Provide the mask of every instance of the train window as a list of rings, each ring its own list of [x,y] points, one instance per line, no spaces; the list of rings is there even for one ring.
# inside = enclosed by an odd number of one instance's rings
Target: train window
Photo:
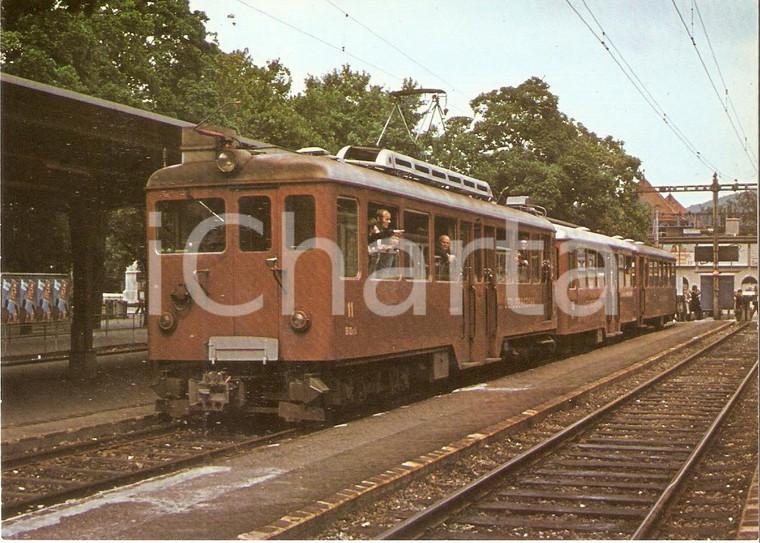
[[[551,261],[553,245],[551,236],[547,235],[542,235],[541,237],[543,244],[543,253],[541,265],[542,270],[541,273],[541,283],[551,282],[552,278],[552,266]]]
[[[587,269],[589,265],[587,257],[587,251],[584,249],[576,249],[576,259],[578,270],[578,287],[584,289],[588,287],[587,278]]]
[[[626,257],[619,253],[616,257],[617,265],[618,283],[618,287],[628,286],[626,283]]]
[[[626,285],[630,287],[635,286],[635,260],[633,256],[625,256],[626,276]]]
[[[158,238],[161,242],[161,254],[183,253],[187,252],[208,253],[223,252],[226,247],[224,221],[222,217],[225,211],[224,201],[219,198],[196,199],[165,201],[156,202],[156,211],[161,214],[161,225],[158,229]],[[210,229],[199,243],[197,248],[191,246],[192,242],[188,242],[191,233],[201,222],[212,217]]]
[[[586,277],[586,285],[588,288],[592,288],[596,287],[596,251],[592,251],[591,249],[586,249],[586,273],[584,274]]]
[[[496,278],[498,282],[503,283],[508,281],[509,273],[508,262],[509,264],[509,257],[513,251],[508,247],[506,237],[506,230],[503,228],[497,228],[496,233]],[[509,281],[512,283],[515,281]]]
[[[468,247],[472,240],[472,223],[467,221],[460,221],[459,239],[464,247]],[[465,275],[465,280],[470,281],[470,273],[472,272],[473,260],[473,256],[470,252],[462,263],[462,271]]]
[[[261,231],[259,232],[239,224],[239,242],[240,250],[244,252],[260,252],[269,250],[271,247],[271,202],[269,198],[264,196],[257,196],[253,197],[240,197],[238,204],[238,208],[241,215],[249,216],[261,222]]]
[[[288,232],[290,227],[286,224],[286,235],[287,245],[292,249],[311,249],[314,247],[315,229],[315,201],[313,197],[309,195],[292,195],[285,198],[285,212],[292,214],[292,231]]]
[[[428,174],[430,173],[430,169],[427,167],[416,164],[415,163],[414,168],[415,170]]]
[[[443,172],[436,170],[432,170],[432,176],[441,179],[446,179],[446,174]]]
[[[397,166],[400,166],[408,168],[412,168],[412,164],[408,161],[402,159],[396,158],[395,157],[395,162]]]
[[[477,249],[473,252],[474,258],[473,265],[475,276],[475,280],[480,283],[483,279],[483,272],[482,274],[484,259],[484,249]],[[477,223],[474,226],[474,239],[477,241],[482,240],[483,234],[483,228],[481,224]]]
[[[484,251],[484,267],[493,273],[495,279],[496,255],[495,247],[496,229],[490,226],[484,226],[484,239],[489,240],[486,244],[486,248]],[[487,276],[485,280],[490,280]]]
[[[456,219],[437,216],[434,221],[434,240],[436,244],[436,248],[434,252],[434,271],[435,279],[441,281],[456,280],[455,274],[455,270],[459,268],[457,255],[453,253],[451,242],[456,240]],[[453,258],[450,266],[448,261],[449,259],[445,248],[440,247],[440,240],[442,236],[448,237],[450,244],[448,248],[448,252]]]
[[[392,230],[399,230],[399,212],[397,207],[385,204],[370,202],[367,207],[369,221],[367,234],[368,238],[369,266],[368,273],[379,279],[401,279],[396,272],[400,264],[400,252],[398,248],[399,242],[398,238],[394,236]],[[387,227],[383,223],[383,216],[390,216],[390,221]]]
[[[605,263],[604,262],[604,255],[597,251],[591,251],[593,254],[592,266],[590,278],[593,277],[593,282],[594,286],[599,288],[604,287],[605,283],[604,278]]]
[[[337,243],[343,255],[344,261],[344,268],[342,272],[342,277],[352,278],[357,276],[358,272],[358,204],[355,200],[347,198],[338,198],[337,203]]]
[[[521,283],[528,283],[530,280],[530,274],[529,241],[530,237],[528,233],[524,232],[518,232],[518,246],[519,248],[516,257],[517,262],[518,282]]]
[[[404,251],[405,269],[405,277],[415,279],[427,279],[429,272],[430,235],[429,218],[427,214],[411,211],[404,211],[404,243],[407,247],[411,246],[413,249],[408,252]]]
[[[462,182],[460,178],[455,176],[449,175],[449,177],[448,178],[451,183],[460,184]]]
[[[529,256],[531,278],[531,282],[536,284],[541,282],[541,263],[543,259],[543,244],[541,240],[541,236],[538,234],[533,234],[531,237],[531,247],[528,252]]]

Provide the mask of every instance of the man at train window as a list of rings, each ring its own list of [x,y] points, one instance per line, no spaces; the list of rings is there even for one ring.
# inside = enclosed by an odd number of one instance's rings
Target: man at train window
[[[441,235],[438,239],[437,245],[435,251],[435,263],[436,279],[444,281],[450,280],[450,268],[456,259],[455,255],[452,255],[450,251],[450,238],[446,235]]]
[[[394,267],[396,260],[396,256],[398,252],[399,238],[390,227],[392,217],[390,212],[386,209],[378,209],[375,218],[370,222],[370,226],[368,240],[370,260],[369,273],[371,274],[378,270]]]

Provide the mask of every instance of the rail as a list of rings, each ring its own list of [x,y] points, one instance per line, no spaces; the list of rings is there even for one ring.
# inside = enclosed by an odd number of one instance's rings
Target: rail
[[[596,508],[582,506],[562,508],[555,503],[564,498],[572,498],[575,491],[565,493],[555,490],[550,495],[540,490],[529,494],[544,500],[551,505],[526,505],[522,510],[520,504],[490,501],[479,509],[477,504],[485,497],[493,498],[494,494],[518,497],[522,483],[512,483],[513,490],[493,490],[501,487],[505,478],[514,476],[529,467],[540,478],[544,472],[535,468],[537,459],[542,463],[548,458],[555,459],[554,453],[561,448],[565,452],[571,445],[582,449],[596,445],[572,445],[580,434],[587,435],[603,415],[610,424],[610,414],[622,407],[630,405],[632,399],[652,406],[664,400],[642,400],[642,395],[716,348],[729,338],[748,327],[744,324],[733,333],[712,343],[673,367],[592,413],[462,488],[378,536],[380,540],[425,538],[438,539],[445,528],[440,528],[432,538],[428,530],[435,526],[441,527],[447,520],[457,523],[480,522],[473,519],[478,515],[463,518],[462,512],[471,508],[478,510],[485,516],[487,511],[510,510],[515,517],[509,522],[501,518],[502,526],[529,526],[530,522],[525,516],[541,510],[554,515],[572,514],[581,516],[595,514],[601,519],[619,516],[626,517],[627,526],[623,533],[632,538],[644,538],[688,470],[702,452],[740,392],[734,392],[718,413],[713,416],[697,443],[677,444],[678,453],[689,451],[687,460],[663,459],[669,446],[650,442],[642,447],[635,436],[637,415],[628,415],[627,421],[614,423],[626,429],[626,445],[603,444],[597,446],[621,456],[633,451],[661,455],[660,463],[674,462],[679,465],[674,474],[658,473],[651,483],[645,482],[646,475],[639,473],[629,474],[622,477],[639,477],[632,486],[636,495],[584,495],[583,499],[588,502],[611,500],[628,504],[629,510],[624,507]],[[593,468],[585,466],[582,454],[581,459],[568,462],[579,470],[574,479],[570,474],[565,475],[569,486],[574,488],[585,487],[585,477],[615,478],[621,470],[621,458],[616,458],[612,471],[605,471],[596,464]],[[582,533],[609,530],[614,531],[615,521],[575,524]],[[755,359],[750,371],[741,376],[741,385],[730,385],[740,391],[753,381],[752,375],[756,375],[758,363]],[[622,483],[600,483],[592,486],[617,488],[622,494],[627,485]],[[656,496],[643,502],[641,492],[648,484]],[[635,455],[629,462],[642,472],[646,472]],[[701,399],[706,387],[703,380],[699,392],[690,397]],[[654,423],[645,419],[644,432],[658,426]],[[679,383],[677,394],[682,394],[687,385]],[[631,528],[628,524],[637,517],[640,521]],[[686,417],[693,416],[694,404],[688,406],[691,411]],[[647,434],[641,439],[644,443],[652,437]],[[670,436],[670,445],[677,442],[676,437]],[[666,480],[662,487],[655,479]],[[559,522],[555,529],[562,529]],[[673,410],[677,402],[673,400]],[[614,538],[620,538],[620,532]]]

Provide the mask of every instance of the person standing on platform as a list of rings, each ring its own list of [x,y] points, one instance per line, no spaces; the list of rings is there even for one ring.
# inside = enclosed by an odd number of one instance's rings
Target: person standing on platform
[[[741,321],[745,319],[744,308],[744,304],[742,290],[738,289],[734,295],[734,311],[735,317],[737,321]]]
[[[702,311],[700,297],[701,293],[697,286],[693,284],[690,294],[690,310],[694,315],[695,320],[702,320]]]

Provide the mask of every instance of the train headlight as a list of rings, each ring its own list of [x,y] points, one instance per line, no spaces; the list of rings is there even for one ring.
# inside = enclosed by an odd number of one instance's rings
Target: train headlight
[[[160,329],[165,332],[169,332],[173,331],[177,324],[177,320],[176,316],[172,313],[167,311],[162,313],[159,318],[158,323]]]
[[[298,309],[293,314],[290,319],[290,323],[291,327],[294,331],[299,333],[304,332],[308,330],[311,324],[311,318],[309,314],[304,310]]]
[[[224,173],[231,173],[240,169],[252,156],[250,152],[240,149],[233,149],[229,148],[224,150],[217,156],[216,162],[218,169]]]

